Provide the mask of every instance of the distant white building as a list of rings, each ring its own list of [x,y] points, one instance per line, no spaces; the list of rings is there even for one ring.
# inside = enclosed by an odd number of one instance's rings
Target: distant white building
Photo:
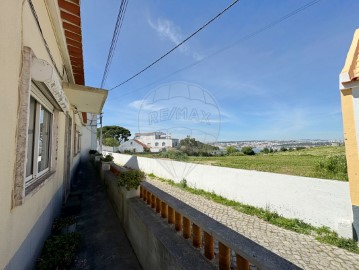
[[[150,132],[148,133],[135,133],[135,137],[134,139],[139,141],[141,142],[148,147],[149,147],[151,152],[159,152],[163,150],[163,149],[174,148],[178,147],[179,143],[178,139],[171,138],[171,135],[163,132]]]
[[[144,150],[150,148],[145,145],[145,144],[135,139],[131,139],[127,141],[120,145],[119,150],[119,152],[123,153],[126,152],[136,152],[138,153],[146,151]]]

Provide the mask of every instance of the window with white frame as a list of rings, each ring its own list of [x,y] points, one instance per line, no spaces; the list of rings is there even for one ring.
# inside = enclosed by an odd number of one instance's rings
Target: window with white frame
[[[35,86],[33,84],[30,99],[28,119],[27,153],[25,183],[25,188],[27,188],[36,182],[40,177],[49,172],[51,163],[51,135],[53,116],[53,107]]]

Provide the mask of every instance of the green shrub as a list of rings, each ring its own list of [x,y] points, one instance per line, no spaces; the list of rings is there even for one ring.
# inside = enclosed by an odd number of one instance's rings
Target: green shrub
[[[140,182],[144,179],[145,175],[141,170],[126,170],[128,171],[120,172],[120,173],[117,178],[117,179],[118,186],[123,187],[124,187],[128,190],[135,189],[137,189],[140,184]]]
[[[239,151],[233,146],[227,146],[226,149],[228,155],[229,153],[229,155],[234,153]]]
[[[188,158],[187,154],[182,152],[183,151],[176,150],[173,150],[169,151],[161,152],[159,155],[160,158],[167,158],[175,160],[184,161],[182,160],[187,160]]]
[[[182,188],[187,188],[188,187],[187,182],[187,180],[183,178],[180,182],[180,184]]]
[[[241,150],[242,153],[246,155],[255,155],[255,152],[254,152],[252,147],[243,147]]]
[[[105,162],[109,162],[113,161],[114,157],[110,155],[106,155],[106,156],[101,158],[101,161]]]
[[[318,171],[327,174],[332,177],[339,177],[347,180],[347,164],[345,155],[335,155],[327,157],[326,157],[320,160],[318,163],[316,167]]]
[[[46,241],[40,257],[37,262],[36,269],[43,270],[68,269],[71,264],[74,257],[77,249],[80,243],[81,238],[80,234],[76,233],[68,233],[70,234],[58,235],[52,236]]]

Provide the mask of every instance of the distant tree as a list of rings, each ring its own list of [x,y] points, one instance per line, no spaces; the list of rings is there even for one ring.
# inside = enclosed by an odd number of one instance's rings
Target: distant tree
[[[227,146],[226,148],[227,154],[231,154],[239,151],[233,146]]]
[[[270,148],[269,151],[269,153],[273,153],[274,152],[273,148]]]
[[[255,155],[255,152],[254,152],[252,147],[243,147],[241,150],[242,153],[246,155]]]
[[[270,149],[266,147],[262,149],[261,152],[266,154],[270,153]]]
[[[196,139],[189,136],[185,137],[187,138],[181,140],[179,144],[179,150],[183,152],[190,156],[207,156],[211,155],[211,152],[219,149],[220,148],[207,144],[206,144],[196,140]]]
[[[107,137],[109,138],[104,138],[102,142],[103,142],[103,145],[108,146],[114,147],[118,147],[120,145],[116,138],[111,138]]]
[[[282,146],[280,149],[281,152],[284,152],[288,150],[288,149]]]
[[[131,134],[129,130],[123,127],[119,126],[104,126],[102,129],[103,138],[103,142],[105,141],[104,139],[109,138],[115,138],[120,145],[123,141],[127,141]],[[98,128],[97,131],[97,136],[99,139],[100,135],[100,128]]]

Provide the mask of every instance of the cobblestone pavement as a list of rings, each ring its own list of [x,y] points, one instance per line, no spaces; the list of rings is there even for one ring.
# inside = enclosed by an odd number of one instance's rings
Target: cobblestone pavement
[[[304,269],[332,269],[336,270],[349,269],[347,270],[359,269],[359,254],[355,254],[333,246],[321,243],[310,236],[297,233],[272,225],[254,216],[247,215],[239,212],[230,207],[219,204],[194,194],[184,191],[177,187],[172,186],[164,182],[151,178],[148,182],[194,208],[252,240]]]

